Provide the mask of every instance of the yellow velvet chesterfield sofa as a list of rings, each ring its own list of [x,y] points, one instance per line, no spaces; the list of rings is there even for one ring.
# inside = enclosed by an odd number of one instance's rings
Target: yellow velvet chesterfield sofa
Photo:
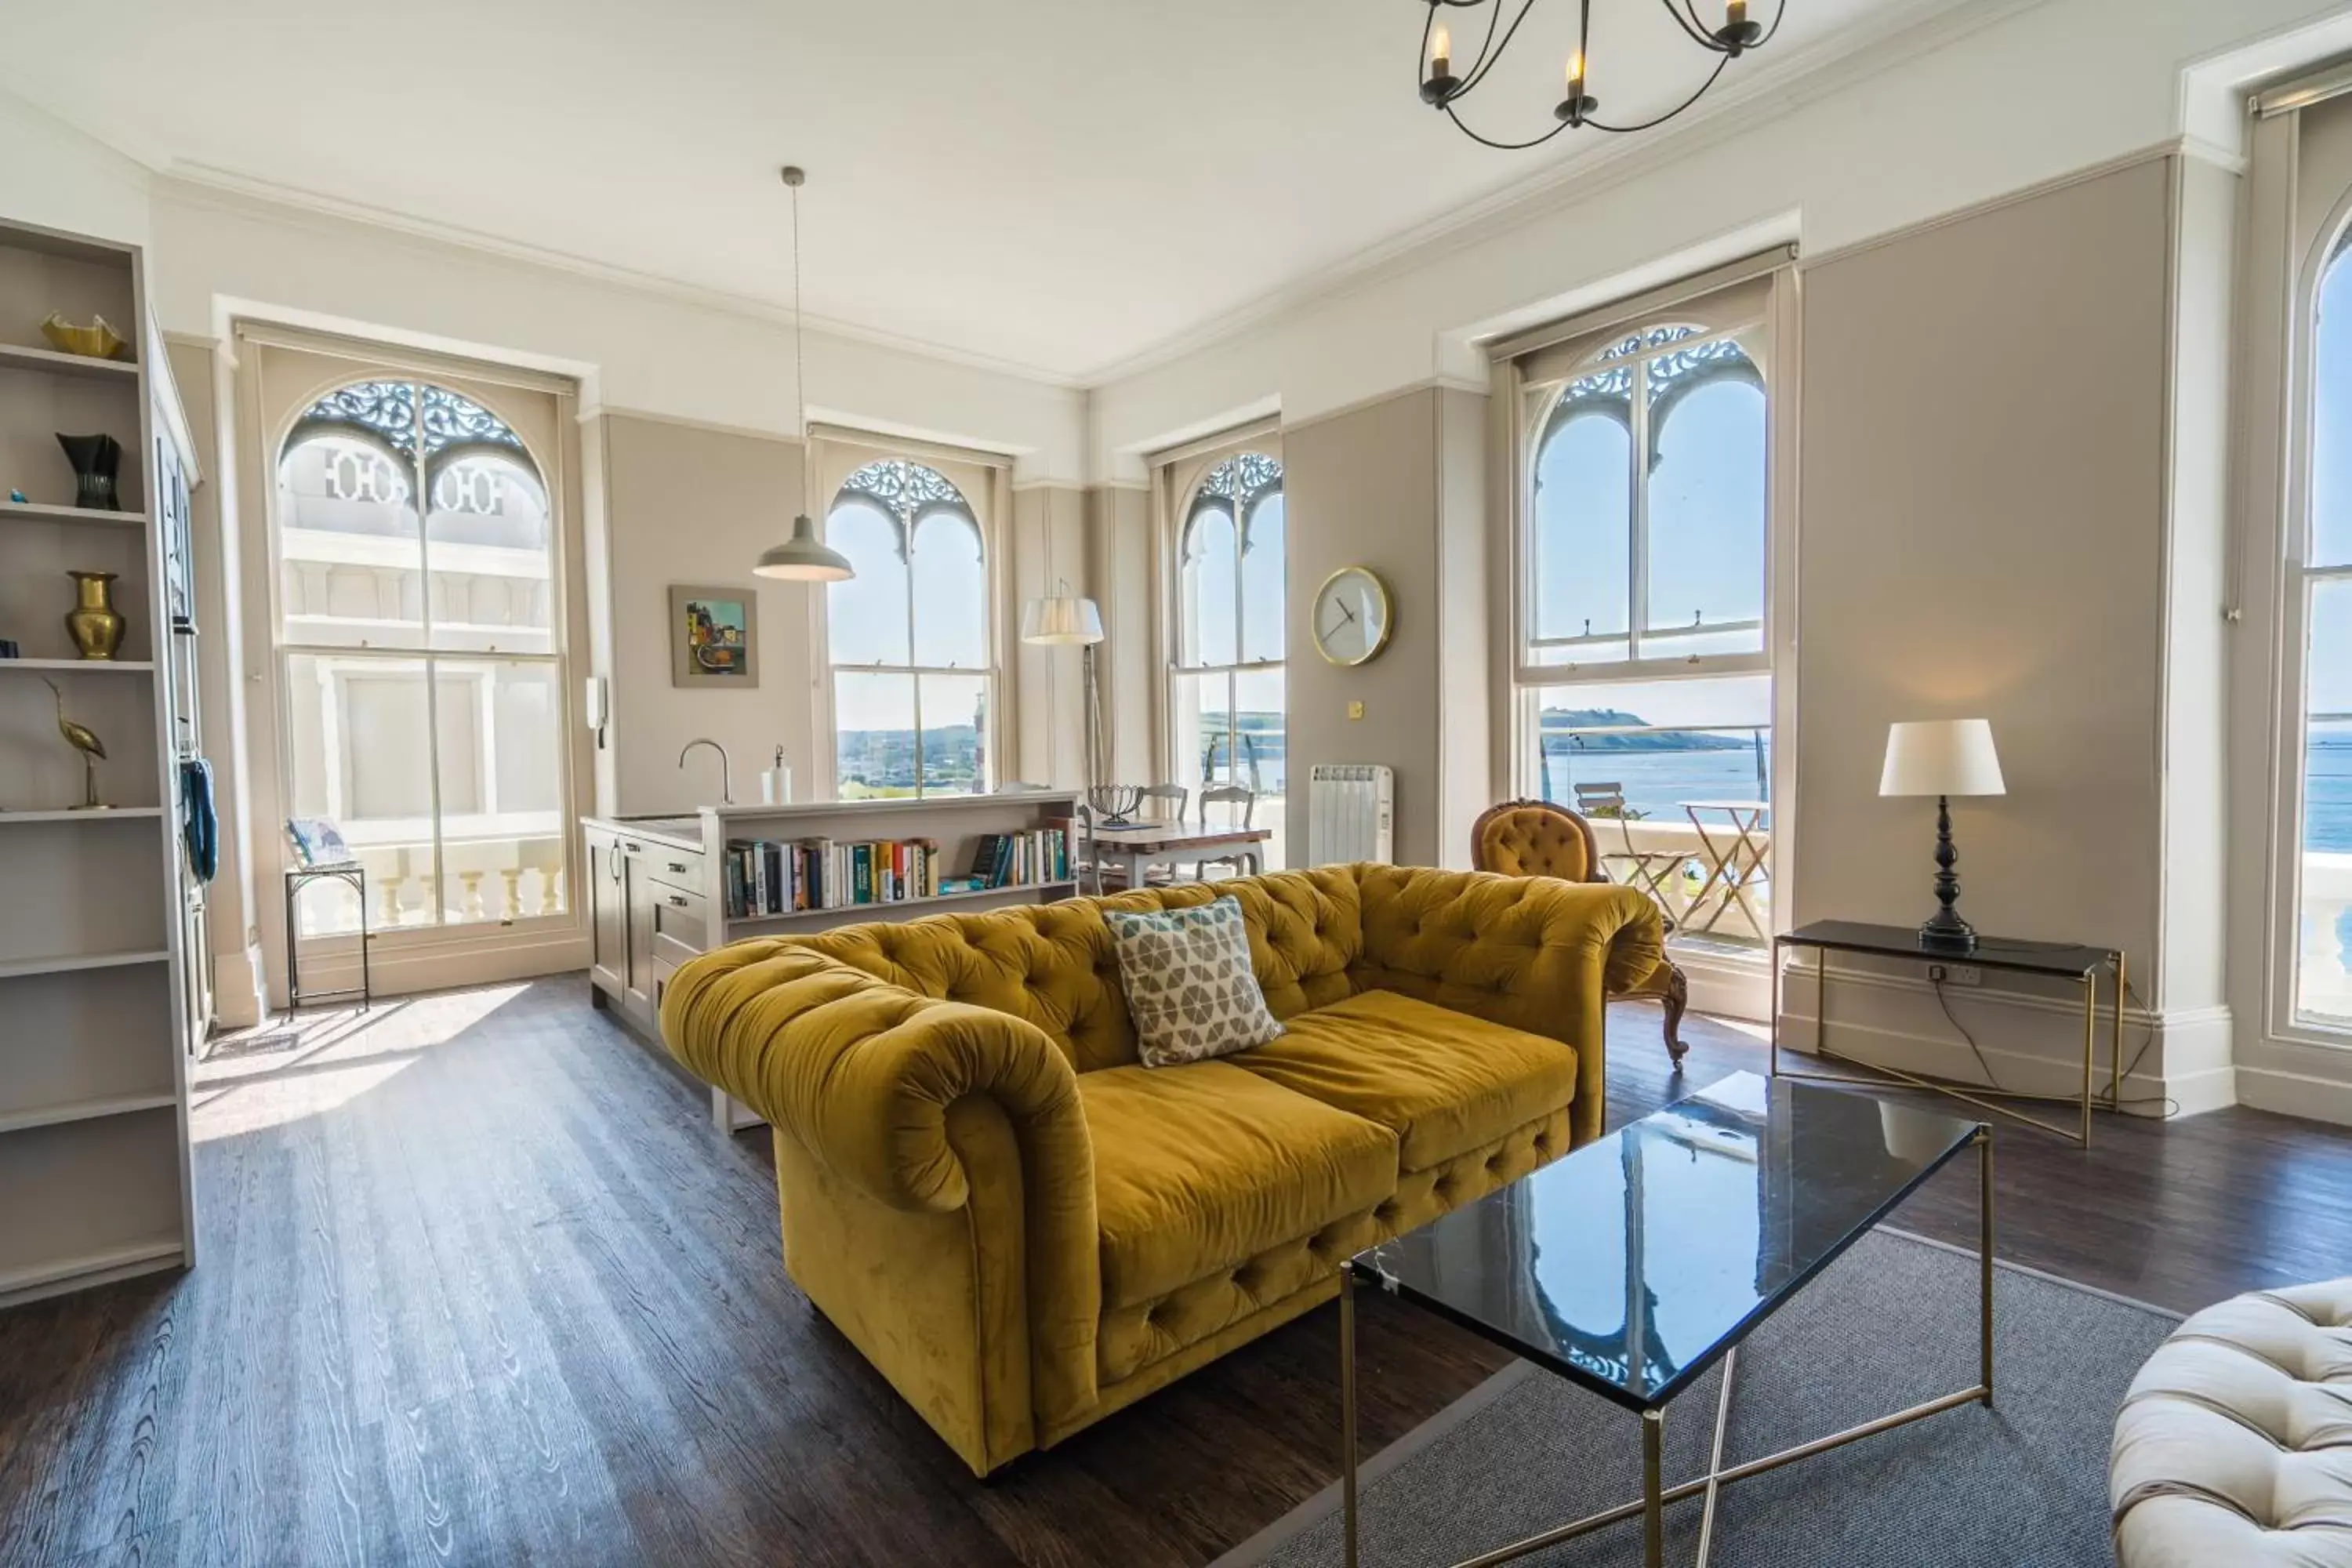
[[[851,927],[812,937],[740,942],[688,963],[667,986],[661,1020],[667,1046],[692,1071],[758,1110],[772,1125],[785,1262],[793,1279],[979,1475],[1054,1443],[1334,1296],[1340,1260],[1513,1180],[1602,1130],[1604,995],[1638,981],[1661,960],[1662,924],[1651,902],[1627,888],[1360,864],[1133,891],[1110,898]],[[1266,1046],[1215,1060],[1150,1069],[1139,1065],[1103,909],[1185,906],[1222,895],[1241,902],[1256,975],[1286,1033]]]

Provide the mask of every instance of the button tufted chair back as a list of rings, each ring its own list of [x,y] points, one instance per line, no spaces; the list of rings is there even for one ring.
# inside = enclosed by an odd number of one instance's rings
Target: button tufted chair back
[[[1592,829],[1583,816],[1561,805],[1542,800],[1515,800],[1495,805],[1478,817],[1472,829],[1473,868],[1511,876],[1547,876],[1575,882],[1605,881]]]

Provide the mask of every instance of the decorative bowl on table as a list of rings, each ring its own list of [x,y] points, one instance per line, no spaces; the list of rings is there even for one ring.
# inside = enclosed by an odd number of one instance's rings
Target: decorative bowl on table
[[[1142,787],[1138,785],[1106,784],[1092,786],[1087,792],[1087,802],[1096,814],[1097,826],[1115,828],[1132,826],[1131,814],[1139,808],[1143,795]]]
[[[89,325],[78,325],[68,321],[60,314],[53,312],[41,324],[42,334],[59,351],[77,356],[113,360],[128,343],[101,316],[94,316]]]

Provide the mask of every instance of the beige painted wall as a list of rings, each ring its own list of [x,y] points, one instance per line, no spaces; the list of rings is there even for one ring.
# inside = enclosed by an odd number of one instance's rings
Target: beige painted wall
[[[1407,865],[1440,862],[1439,592],[1437,506],[1441,471],[1437,390],[1423,389],[1282,431],[1289,552],[1288,700],[1288,840],[1303,853],[1308,839],[1308,769],[1318,763],[1383,763],[1395,770],[1395,859]],[[1396,630],[1386,650],[1367,665],[1349,668],[1328,664],[1314,647],[1309,613],[1315,592],[1331,573],[1349,563],[1369,566],[1387,581],[1392,598]],[[1349,701],[1366,704],[1362,721],[1348,717]]]
[[[813,683],[817,670],[812,632],[812,586],[758,580],[750,570],[760,551],[788,531],[801,492],[802,446],[797,442],[625,416],[592,417],[591,454],[601,448],[604,528],[609,553],[610,649],[599,644],[596,662],[610,682],[612,721],[607,738],[613,794],[597,810],[631,815],[689,810],[718,800],[718,761],[703,749],[678,767],[679,749],[698,735],[718,740],[731,755],[737,801],[757,800],[757,775],[781,744],[793,770],[796,796],[812,799]],[[758,595],[759,685],[748,692],[681,689],[671,685],[667,591],[672,584],[744,586]]]
[[[1804,275],[1800,598],[1801,659],[1793,891],[1796,921],[1831,916],[1911,923],[1930,910],[1932,802],[1880,800],[1874,792],[1887,723],[1896,720],[1970,715],[1990,719],[2010,794],[1954,805],[1966,914],[1984,931],[2121,944],[2145,964],[2158,943],[2164,512],[2168,173],[2153,163],[2071,185],[1809,268]]]
[[[1137,487],[1100,486],[1088,489],[1087,519],[1098,596],[1108,636],[1097,652],[1105,727],[1108,781],[1136,782],[1157,777],[1157,684],[1162,670],[1154,644],[1153,614],[1155,535],[1150,492]]]
[[[1018,733],[1004,777],[1066,788],[1084,784],[1083,656],[1077,647],[1026,646],[1019,641],[1020,614],[1029,598],[1058,592],[1089,596],[1097,594],[1092,566],[1087,491],[1078,486],[1034,485],[1013,490],[1007,603],[1013,618],[1005,639],[1010,679],[1021,695],[1017,709]]]

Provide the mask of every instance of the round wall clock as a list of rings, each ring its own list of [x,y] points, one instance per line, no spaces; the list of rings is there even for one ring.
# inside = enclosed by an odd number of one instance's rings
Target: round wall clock
[[[1311,625],[1317,648],[1328,661],[1343,667],[1367,663],[1385,647],[1394,627],[1391,597],[1384,581],[1369,568],[1351,564],[1330,574],[1317,591],[1311,608]]]

